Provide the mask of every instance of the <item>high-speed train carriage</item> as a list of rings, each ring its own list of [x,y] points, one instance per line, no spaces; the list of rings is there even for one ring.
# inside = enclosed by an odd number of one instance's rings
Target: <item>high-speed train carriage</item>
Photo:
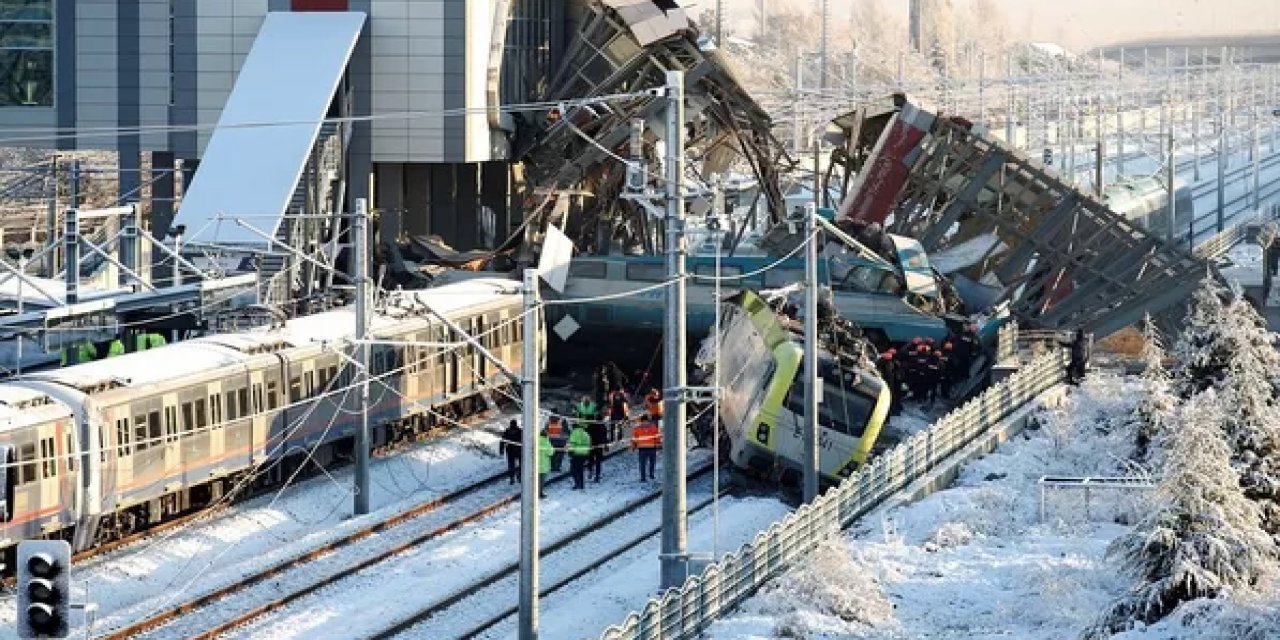
[[[269,485],[295,469],[307,453],[319,465],[350,455],[360,419],[354,345],[354,311],[345,309],[295,319],[278,328],[205,337],[146,351],[28,376],[0,384],[0,408],[15,417],[2,434],[6,461],[6,518],[0,525],[0,548],[8,548],[22,538],[59,536],[72,539],[77,551],[119,537],[216,500],[242,484]],[[457,416],[480,405],[479,392],[510,383],[505,374],[434,314],[445,316],[513,371],[522,367],[523,339],[519,285],[510,280],[480,279],[424,291],[396,294],[394,309],[374,315],[370,324],[370,419],[375,447],[409,437],[435,424],[437,416]],[[35,487],[28,488],[28,468],[33,462],[40,472]],[[450,343],[451,347],[419,346],[413,342]],[[40,407],[22,408],[21,402],[45,402]]]
[[[753,292],[743,292],[725,301],[721,353],[715,366],[720,367],[723,396],[721,404],[722,421],[731,441],[730,456],[736,467],[767,477],[786,479],[797,475],[803,469],[803,350],[796,336],[781,326],[768,304]],[[888,416],[890,397],[888,388],[873,371],[842,366],[829,356],[821,355],[818,367],[823,384],[819,416],[819,470],[824,480],[836,483],[866,463]]]

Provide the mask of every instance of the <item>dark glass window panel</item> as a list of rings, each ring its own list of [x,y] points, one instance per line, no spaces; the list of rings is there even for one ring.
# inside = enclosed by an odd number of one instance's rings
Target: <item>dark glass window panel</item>
[[[53,20],[53,0],[0,0],[0,20],[26,20],[49,21]]]
[[[25,49],[29,48],[42,49],[53,49],[53,32],[52,23],[46,22],[8,22],[0,21],[0,48],[12,48]]]
[[[33,50],[0,50],[0,106],[53,106],[53,52]]]

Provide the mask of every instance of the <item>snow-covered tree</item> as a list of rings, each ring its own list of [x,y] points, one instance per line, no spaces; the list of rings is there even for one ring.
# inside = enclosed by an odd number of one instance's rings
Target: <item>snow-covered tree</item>
[[[1238,296],[1227,308],[1225,322],[1233,353],[1222,380],[1220,397],[1224,407],[1226,432],[1234,451],[1233,460],[1246,496],[1256,501],[1263,514],[1264,529],[1280,537],[1280,407],[1277,403],[1274,381],[1280,371],[1280,353],[1276,348],[1274,336],[1267,328],[1265,322],[1246,298]]]
[[[1173,611],[1181,603],[1204,597],[1216,597],[1228,589],[1249,589],[1274,565],[1276,550],[1273,540],[1260,527],[1259,507],[1241,493],[1223,428],[1224,417],[1214,390],[1208,390],[1189,399],[1178,413],[1178,419],[1168,434],[1163,477],[1156,490],[1154,510],[1131,532],[1117,539],[1107,551],[1140,581],[1136,587],[1112,605],[1084,636],[1098,639],[1129,628],[1135,622],[1152,623]]]
[[[1233,354],[1226,330],[1224,299],[1226,292],[1213,277],[1209,276],[1202,281],[1201,285],[1193,295],[1189,310],[1184,320],[1182,332],[1174,348],[1174,392],[1181,397],[1186,398],[1215,385],[1222,377]]]
[[[1165,350],[1158,330],[1149,315],[1144,319],[1143,332],[1144,341],[1142,356],[1145,366],[1142,376],[1144,384],[1144,395],[1134,411],[1136,430],[1134,459],[1141,463],[1159,462],[1153,453],[1161,448],[1161,442],[1168,430],[1174,411],[1178,404],[1178,398],[1171,393],[1171,377],[1164,364]]]

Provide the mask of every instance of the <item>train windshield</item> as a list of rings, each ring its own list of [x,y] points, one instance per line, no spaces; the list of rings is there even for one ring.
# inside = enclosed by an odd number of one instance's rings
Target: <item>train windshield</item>
[[[819,424],[823,427],[833,429],[849,436],[861,437],[872,415],[881,392],[881,383],[879,379],[853,370],[845,370],[840,378],[824,377],[823,399],[819,406]],[[805,412],[804,398],[803,361],[786,400],[787,409],[802,417]]]
[[[757,410],[763,399],[766,384],[775,367],[772,355],[764,339],[745,310],[735,307],[731,310],[723,322],[721,350],[716,365],[723,391],[722,412],[724,425],[731,430],[747,428],[746,422]]]

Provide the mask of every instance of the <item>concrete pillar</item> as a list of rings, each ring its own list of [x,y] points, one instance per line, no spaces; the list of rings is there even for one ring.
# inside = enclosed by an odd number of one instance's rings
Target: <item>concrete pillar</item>
[[[140,202],[142,180],[141,171],[141,154],[138,148],[137,136],[120,136],[119,141],[120,147],[118,155],[118,184],[117,203]]]
[[[419,163],[403,164],[404,178],[404,215],[402,219],[403,232],[409,235],[425,235],[432,231],[432,222],[436,209],[433,205],[433,175],[430,165]]]
[[[174,154],[167,152],[158,151],[152,152],[150,217],[148,226],[155,235],[159,236],[171,226],[174,215],[174,199],[176,191],[175,168]]]
[[[455,247],[461,250],[469,250],[477,248],[479,239],[480,175],[481,164],[477,163],[457,164],[455,173],[457,182],[456,193],[455,216],[456,242]]]
[[[448,164],[433,164],[427,166],[429,170],[429,189],[430,215],[428,227],[431,232],[439,235],[451,244],[456,241],[457,232],[456,221],[456,165]]]
[[[405,176],[404,165],[400,163],[376,163],[375,168],[375,195],[374,206],[380,212],[378,244],[389,244],[397,241],[403,228],[402,218],[405,208]]]
[[[509,194],[510,190],[510,174],[509,165],[504,162],[489,162],[481,165],[480,205],[489,209],[493,214],[493,236],[489,241],[484,243],[485,248],[494,248],[505,240],[509,232],[510,222]]]

